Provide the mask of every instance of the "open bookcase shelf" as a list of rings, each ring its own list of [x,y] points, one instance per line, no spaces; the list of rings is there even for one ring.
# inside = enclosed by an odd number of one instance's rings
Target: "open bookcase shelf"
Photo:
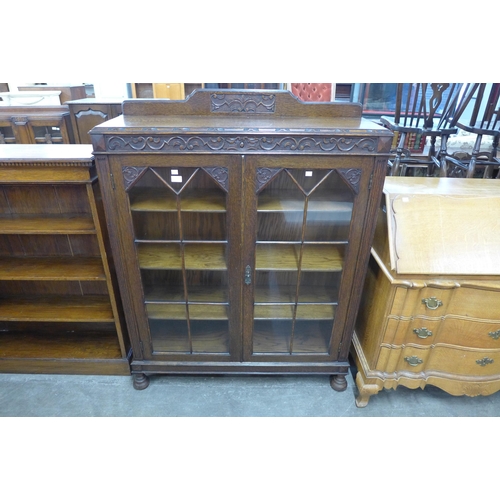
[[[105,229],[101,224],[103,217],[91,146],[38,145],[12,146],[0,146],[0,371],[13,372],[113,374],[129,374],[130,348],[112,267]]]

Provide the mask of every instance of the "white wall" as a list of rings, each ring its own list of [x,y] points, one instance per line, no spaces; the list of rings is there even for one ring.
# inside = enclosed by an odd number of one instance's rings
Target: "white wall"
[[[125,98],[129,97],[127,85],[126,83],[93,83],[94,89],[94,93],[96,98]]]

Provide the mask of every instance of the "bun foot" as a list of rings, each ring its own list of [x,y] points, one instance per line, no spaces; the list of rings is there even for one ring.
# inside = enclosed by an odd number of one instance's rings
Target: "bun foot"
[[[149,385],[150,381],[149,382],[149,377],[142,373],[138,373],[140,374],[133,374],[133,387],[137,390],[142,390],[146,389]]]
[[[333,390],[340,392],[345,391],[347,388],[347,381],[345,376],[343,375],[335,375],[330,377],[330,384]]]

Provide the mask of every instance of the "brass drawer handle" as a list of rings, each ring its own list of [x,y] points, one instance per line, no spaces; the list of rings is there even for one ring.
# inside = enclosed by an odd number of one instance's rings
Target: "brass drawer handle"
[[[438,299],[435,297],[429,297],[431,298],[422,299],[422,303],[424,303],[428,309],[435,310],[439,307],[443,305],[442,301]]]
[[[479,360],[476,360],[476,363],[482,366],[485,366],[489,364],[491,364],[495,361],[493,359],[486,357],[483,358]]]
[[[500,338],[500,330],[498,330],[494,332],[489,332],[488,334],[492,339],[497,340]]]
[[[432,331],[428,330],[426,327],[422,327],[417,329],[418,328],[413,329],[413,331],[418,337],[422,339],[426,339],[427,337],[432,336]]]
[[[416,356],[412,356],[410,357],[405,357],[404,359],[409,365],[414,366],[418,366],[418,365],[423,363],[423,360],[419,358]]]

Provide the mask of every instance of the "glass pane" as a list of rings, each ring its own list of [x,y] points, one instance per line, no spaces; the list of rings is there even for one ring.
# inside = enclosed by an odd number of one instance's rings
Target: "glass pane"
[[[257,233],[255,269],[254,331],[253,352],[263,354],[328,354],[338,299],[338,293],[352,215],[353,193],[344,180],[335,170],[315,169],[285,169],[277,174],[258,196]]]
[[[60,128],[56,126],[33,126],[33,130],[35,138],[43,141],[44,142],[48,142],[52,141],[59,142],[62,140],[62,133]]]
[[[6,144],[15,143],[15,138],[14,133],[12,127],[6,126],[1,126],[0,129],[0,144]]]
[[[226,192],[207,172],[198,168],[151,168],[141,172],[134,184],[129,187],[129,197],[146,307],[154,353],[159,354],[165,353],[200,354],[227,354],[229,350],[229,313],[227,257],[228,247],[226,228]]]

